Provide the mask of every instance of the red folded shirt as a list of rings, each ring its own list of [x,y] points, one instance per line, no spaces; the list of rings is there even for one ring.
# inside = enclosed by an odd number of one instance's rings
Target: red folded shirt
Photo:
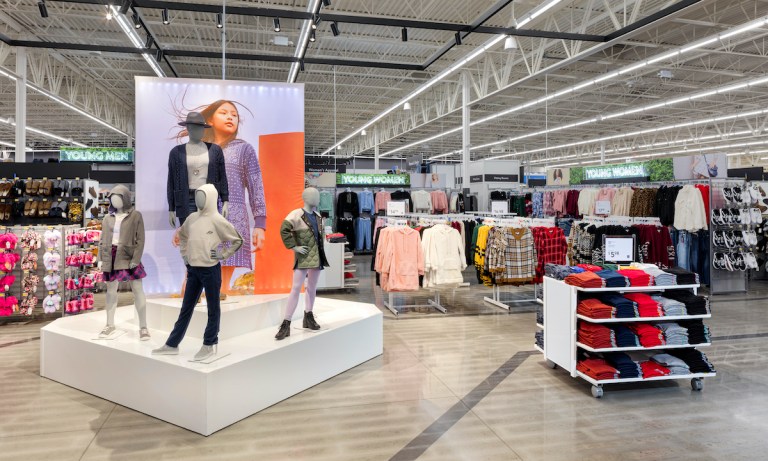
[[[637,304],[639,317],[660,317],[664,315],[664,313],[662,305],[656,301],[650,296],[644,293],[628,293],[624,295],[624,297],[633,301]]]
[[[565,283],[575,286],[586,288],[600,288],[604,287],[604,280],[592,272],[587,271],[577,274],[572,274],[568,276],[564,279]]]
[[[602,325],[589,323],[590,322],[579,322],[579,326],[577,332],[577,340],[581,343],[596,349],[616,347],[615,338],[613,330]]]
[[[603,270],[603,268],[599,266],[588,264],[578,264],[577,267],[579,267],[587,271],[592,272],[598,272]]]
[[[658,328],[650,324],[642,323],[634,323],[632,324],[627,324],[628,329],[629,328],[638,336],[640,344],[644,347],[654,347],[666,344],[663,332]]]
[[[577,313],[591,318],[600,319],[611,318],[615,316],[615,307],[605,304],[598,299],[590,298],[582,300],[577,306]]]
[[[577,370],[597,380],[618,379],[619,377],[619,372],[604,360],[600,359],[585,359],[577,363]]]
[[[653,277],[647,273],[641,270],[633,269],[625,269],[617,271],[620,274],[628,278],[630,282],[630,286],[651,286],[653,282]]]
[[[640,364],[644,379],[662,376],[666,376],[671,373],[669,369],[655,362],[651,361],[646,361],[641,363]]]

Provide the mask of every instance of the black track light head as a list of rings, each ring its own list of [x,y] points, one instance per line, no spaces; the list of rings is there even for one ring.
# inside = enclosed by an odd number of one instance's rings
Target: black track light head
[[[340,34],[340,32],[337,24],[335,21],[331,23],[330,27],[334,36],[339,36]]]
[[[316,35],[314,30],[313,29],[310,33],[309,40],[311,42],[315,42],[316,40]]]
[[[124,15],[128,12],[132,5],[132,0],[123,0],[119,9],[119,13]]]
[[[455,43],[458,47],[459,46],[462,44],[461,32],[456,32],[455,35]]]
[[[163,54],[164,54],[162,49],[158,48],[155,54],[155,60],[159,63],[161,63],[163,58]]]
[[[140,29],[142,27],[140,19],[137,12],[132,15],[134,26],[136,29]]]
[[[46,4],[44,0],[40,0],[39,2],[38,0],[38,6],[41,18],[46,18],[49,16]]]
[[[323,6],[328,7],[331,5],[331,0],[322,0],[322,2]]]
[[[161,13],[162,18],[162,22],[165,26],[166,25],[170,24],[170,18],[169,11],[166,7],[165,9],[163,9]]]
[[[311,29],[316,30],[321,20],[320,15],[318,14],[314,14],[313,16],[313,20],[311,25]]]
[[[279,32],[281,31],[280,22],[279,18],[274,18],[273,21],[274,26],[274,30],[275,32]]]
[[[145,47],[146,49],[150,49],[152,46],[154,42],[154,40],[152,36],[148,33],[146,38]]]
[[[300,60],[300,71],[305,71],[305,67],[304,62],[303,60]]]
[[[407,28],[403,27],[401,30],[401,39],[403,42],[407,42],[408,40],[408,33]]]
[[[217,13],[216,16],[216,27],[220,29],[223,28],[223,17],[222,13]]]

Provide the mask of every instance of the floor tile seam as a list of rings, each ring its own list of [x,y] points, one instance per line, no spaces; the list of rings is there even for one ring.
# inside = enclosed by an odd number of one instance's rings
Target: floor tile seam
[[[481,423],[487,427],[490,432],[500,440],[502,444],[503,444],[513,453],[521,460],[523,460],[523,458],[519,453],[514,450],[512,446],[503,439],[490,425],[490,424],[480,417],[480,415],[475,412],[473,407],[469,412],[477,418]]]
[[[42,436],[64,434],[82,432],[90,432],[90,429],[75,429],[71,430],[62,430],[41,432],[31,433],[24,433],[12,435],[0,435],[0,440],[17,438],[34,437],[38,437]]]
[[[99,427],[97,431],[96,431],[86,447],[85,448],[79,458],[79,461],[82,461],[90,447],[96,439],[104,427],[104,426],[114,412],[117,407],[117,404],[113,404],[112,408],[111,408],[109,413]]]
[[[360,407],[366,407],[380,405],[397,405],[409,403],[416,403],[424,401],[431,401],[443,399],[452,399],[456,401],[454,403],[461,401],[460,397],[456,396],[451,390],[452,395],[438,396],[426,398],[385,401],[344,405],[336,405],[313,408],[291,409],[270,411],[262,414],[283,414],[299,412],[304,413],[314,411],[319,411],[339,409],[346,409]],[[129,426],[111,426],[105,429],[109,429],[121,427],[131,427]]]
[[[38,337],[28,338],[24,339],[1,344],[0,343],[0,348],[10,347],[11,346],[23,344],[38,340],[40,340],[40,339],[39,335]]]

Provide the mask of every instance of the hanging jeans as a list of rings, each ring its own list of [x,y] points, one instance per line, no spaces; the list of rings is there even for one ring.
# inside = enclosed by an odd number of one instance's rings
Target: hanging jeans
[[[372,249],[371,238],[371,231],[372,227],[370,218],[358,218],[356,225],[356,250],[359,251],[365,250],[369,251]]]
[[[686,270],[691,270],[691,263],[690,259],[691,247],[691,234],[686,231],[679,231],[678,236],[676,249],[677,263],[678,266]]]
[[[197,267],[187,266],[187,282],[180,314],[166,343],[169,347],[178,347],[185,335],[198,300],[204,290],[206,295],[208,318],[203,341],[203,345],[214,345],[218,343],[218,335],[220,323],[220,308],[221,264],[210,267]]]
[[[699,274],[701,284],[709,284],[710,280],[709,273],[709,231],[705,230],[703,230],[690,234],[691,240],[690,246],[691,250],[690,255],[690,270]]]
[[[341,233],[345,235],[350,245],[350,248],[356,248],[356,242],[354,224],[354,220],[351,218],[343,218],[339,217],[337,220],[337,232]]]

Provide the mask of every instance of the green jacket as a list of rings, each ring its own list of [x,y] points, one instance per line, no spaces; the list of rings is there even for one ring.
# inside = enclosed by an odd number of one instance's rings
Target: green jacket
[[[293,211],[287,215],[282,224],[280,232],[282,241],[287,249],[292,249],[298,246],[304,246],[309,249],[306,255],[295,253],[296,260],[294,265],[294,269],[309,269],[323,267],[329,266],[324,250],[324,230],[322,224],[322,216],[314,211],[317,219],[319,235],[319,242],[315,237],[309,221],[305,215],[305,211],[301,208]]]

